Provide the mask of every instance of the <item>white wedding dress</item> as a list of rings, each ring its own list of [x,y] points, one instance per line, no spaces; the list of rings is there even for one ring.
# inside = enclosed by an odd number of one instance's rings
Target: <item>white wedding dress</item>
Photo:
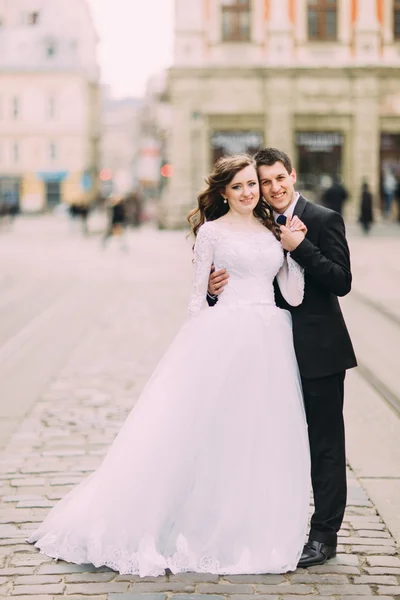
[[[194,284],[189,306],[189,317],[159,364],[99,468],[57,504],[29,540],[48,556],[75,563],[105,565],[124,574],[154,576],[165,573],[167,567],[174,573],[188,571],[221,574],[281,573],[295,569],[305,541],[309,504],[309,455],[307,431],[299,376],[293,346],[290,313],[275,307],[273,281],[276,275],[283,295],[296,306],[303,298],[304,279],[302,269],[288,256],[285,260],[281,245],[267,229],[255,231],[233,231],[218,222],[209,222],[200,227],[195,248]],[[207,281],[212,263],[218,268],[225,267],[230,275],[229,282],[215,307],[206,306]]]

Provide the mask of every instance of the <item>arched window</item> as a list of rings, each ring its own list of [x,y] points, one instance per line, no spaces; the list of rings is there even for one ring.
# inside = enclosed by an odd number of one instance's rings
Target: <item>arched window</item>
[[[393,26],[394,24],[393,31],[394,37],[396,40],[400,40],[400,0],[394,0]]]
[[[308,39],[312,41],[334,41],[337,37],[337,16],[338,4],[337,0],[308,0],[307,6],[308,8]]]
[[[222,41],[250,41],[251,35],[251,11],[250,0],[221,0],[222,12]]]

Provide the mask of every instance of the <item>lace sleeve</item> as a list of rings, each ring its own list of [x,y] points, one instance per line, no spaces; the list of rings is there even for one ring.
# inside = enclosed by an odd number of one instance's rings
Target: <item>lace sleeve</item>
[[[280,290],[286,302],[292,306],[297,306],[302,303],[304,295],[304,270],[296,261],[291,258],[290,253],[287,253],[282,266],[277,275],[277,279]]]
[[[192,290],[188,308],[189,315],[192,316],[196,314],[207,305],[206,299],[210,270],[213,262],[214,250],[214,236],[211,228],[206,223],[199,229],[195,243],[194,254],[194,270]]]

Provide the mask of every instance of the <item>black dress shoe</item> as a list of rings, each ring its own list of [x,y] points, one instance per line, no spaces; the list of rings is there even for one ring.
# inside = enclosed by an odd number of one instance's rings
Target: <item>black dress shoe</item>
[[[336,556],[336,547],[327,545],[323,543],[311,540],[309,540],[305,545],[300,559],[298,565],[299,568],[303,568],[316,565],[322,565],[328,560]]]

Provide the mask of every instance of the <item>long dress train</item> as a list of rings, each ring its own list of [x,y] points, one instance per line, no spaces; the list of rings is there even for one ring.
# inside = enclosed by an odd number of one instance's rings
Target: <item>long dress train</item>
[[[309,501],[309,448],[300,381],[293,345],[290,313],[275,307],[273,281],[276,275],[282,292],[290,304],[299,304],[303,297],[304,277],[301,269],[289,256],[285,257],[280,244],[267,229],[253,232],[229,230],[217,222],[208,222],[200,228],[196,241],[193,291],[189,306],[189,317],[162,359],[98,469],[60,501],[28,540],[49,556],[71,562],[104,565],[125,574],[160,575],[168,568],[174,573],[188,571],[223,574],[242,573],[279,573],[295,569],[305,540]],[[226,267],[230,275],[229,282],[215,307],[208,308],[205,301],[208,277],[212,262],[217,268]]]

